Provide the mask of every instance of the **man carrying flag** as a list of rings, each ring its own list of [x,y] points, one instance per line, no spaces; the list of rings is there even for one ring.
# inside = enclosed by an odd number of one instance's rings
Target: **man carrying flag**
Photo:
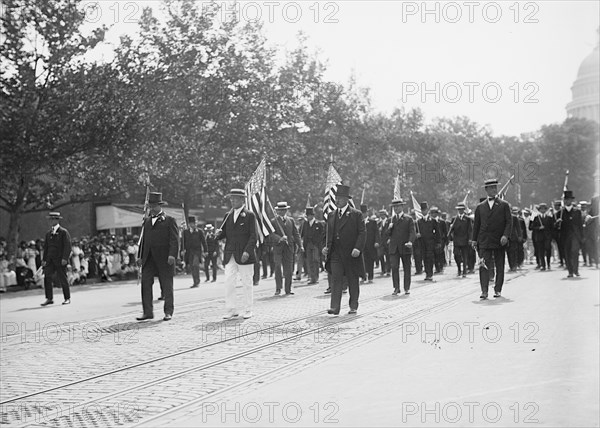
[[[477,250],[485,265],[480,267],[479,272],[481,289],[482,293],[480,299],[484,300],[488,298],[488,291],[490,279],[489,275],[492,268],[492,263],[495,263],[495,298],[500,297],[504,280],[505,251],[512,229],[512,218],[510,206],[507,202],[499,198],[497,193],[498,179],[487,179],[483,185],[488,196],[484,201],[479,204],[475,210],[475,217],[473,227],[473,248]]]

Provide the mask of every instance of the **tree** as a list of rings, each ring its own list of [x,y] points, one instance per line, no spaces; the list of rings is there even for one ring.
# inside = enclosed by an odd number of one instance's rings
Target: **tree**
[[[68,0],[48,1],[7,0],[4,4],[1,35],[3,44],[0,60],[1,77],[0,167],[4,173],[0,187],[0,208],[8,212],[10,216],[8,236],[9,254],[15,250],[19,234],[20,217],[23,213],[60,207],[55,202],[67,199],[65,203],[87,200],[92,196],[122,187],[118,176],[119,169],[106,159],[127,159],[127,143],[135,109],[110,66],[89,65],[82,61],[82,56],[103,40],[106,27],[99,27],[86,37],[79,31],[85,19],[78,2]]]

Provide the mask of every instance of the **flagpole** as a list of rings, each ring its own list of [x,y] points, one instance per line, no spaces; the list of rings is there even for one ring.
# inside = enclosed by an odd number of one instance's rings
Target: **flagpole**
[[[568,178],[569,174],[569,170],[566,170],[565,182],[564,183],[562,195],[561,200],[561,207],[564,207],[564,191],[567,190]],[[562,219],[563,209],[561,209],[560,216],[561,221]],[[560,229],[560,224],[559,227]]]

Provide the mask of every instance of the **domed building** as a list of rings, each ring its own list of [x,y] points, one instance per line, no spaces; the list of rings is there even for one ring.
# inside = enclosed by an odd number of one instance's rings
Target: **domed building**
[[[574,117],[585,118],[596,122],[600,122],[600,54],[599,49],[600,39],[594,49],[582,62],[578,71],[577,77],[572,87],[572,100],[566,107],[568,117]]]

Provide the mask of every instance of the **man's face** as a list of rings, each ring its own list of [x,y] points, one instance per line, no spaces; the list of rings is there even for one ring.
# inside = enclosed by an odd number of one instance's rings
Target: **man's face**
[[[432,212],[431,215],[434,219],[437,219],[439,217],[439,213],[437,212]]]
[[[380,219],[382,219],[382,220],[386,218],[387,217],[386,214],[382,213],[379,214]]]
[[[314,219],[314,215],[312,214],[307,214],[307,217],[308,221],[312,221]]]
[[[423,210],[422,208],[422,215],[425,216],[428,214],[429,210],[428,208],[424,208]]]
[[[341,208],[342,207],[346,206],[348,203],[349,198],[345,196],[337,196],[336,205]]]
[[[196,227],[196,222],[190,222],[189,225],[190,228],[195,229]]]
[[[278,216],[283,217],[284,217],[287,212],[287,209],[278,209],[280,208],[276,209],[276,212]]]
[[[572,198],[566,198],[565,201],[564,200],[566,206],[571,206],[573,202],[574,199]]]
[[[393,207],[395,214],[400,215],[403,211],[403,205],[394,205]]]
[[[460,216],[464,215],[464,210],[463,208],[459,208],[458,211],[458,215]]]
[[[497,192],[497,185],[496,185],[485,186],[485,190],[488,196],[488,197],[492,197],[496,196]]]
[[[237,209],[241,208],[243,206],[244,202],[244,196],[234,195],[229,196],[232,207],[232,208]]]
[[[546,213],[547,212],[547,208],[545,207],[540,207],[539,210],[542,215]],[[528,216],[528,213],[524,214]]]
[[[49,223],[51,227],[55,227],[58,223],[59,225],[59,219],[55,218],[50,218],[49,221]]]
[[[157,204],[149,204],[150,211],[151,215],[156,215],[160,213],[161,209],[161,205]]]

